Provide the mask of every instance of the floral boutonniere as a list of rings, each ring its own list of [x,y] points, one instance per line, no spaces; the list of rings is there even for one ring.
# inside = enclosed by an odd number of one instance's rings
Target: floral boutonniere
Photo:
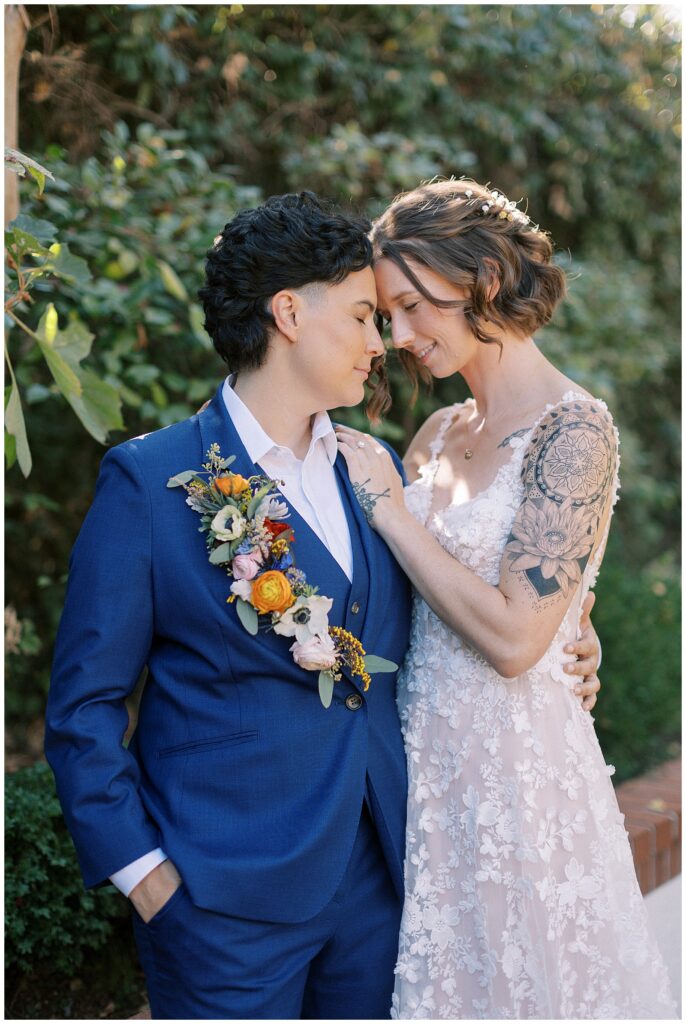
[[[398,666],[389,660],[367,654],[358,639],[342,628],[329,626],[328,615],[334,600],[319,593],[296,566],[292,549],[295,539],[293,531],[285,521],[291,514],[273,480],[261,474],[245,478],[229,470],[236,456],[221,458],[219,444],[213,443],[201,471],[187,470],[168,479],[167,487],[182,487],[187,494],[186,503],[201,516],[200,531],[205,533],[210,562],[223,568],[234,581],[227,602],[236,602],[239,619],[250,634],[255,636],[261,627],[295,639],[290,649],[296,663],[305,670],[319,671],[319,696],[325,708],[330,706],[335,682],[341,678],[341,669],[344,664],[369,687],[372,673],[395,672]]]

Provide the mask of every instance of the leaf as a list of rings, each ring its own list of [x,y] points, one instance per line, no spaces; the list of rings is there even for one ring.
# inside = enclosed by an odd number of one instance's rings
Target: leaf
[[[258,616],[256,610],[247,602],[238,598],[237,605],[237,611],[239,619],[246,630],[252,635],[257,635],[258,631]]]
[[[16,438],[5,429],[5,452],[7,469],[11,468],[16,460]]]
[[[203,327],[205,316],[204,312],[198,304],[192,303],[189,307],[189,321],[194,337],[208,350],[213,349],[213,341]]]
[[[177,474],[168,479],[167,487],[170,488],[182,486],[197,476],[196,470],[188,470]]]
[[[257,491],[249,503],[246,514],[247,518],[251,518],[261,502],[266,495],[272,488],[272,483],[271,481]]]
[[[50,251],[33,235],[20,227],[14,226],[10,226],[5,233],[5,242],[7,247],[12,249],[20,260],[28,253],[35,257],[47,257]]]
[[[58,228],[50,222],[46,220],[34,218],[21,212],[8,226],[10,230],[14,229],[18,229],[32,236],[43,244],[51,244],[55,239]]]
[[[231,558],[231,542],[226,542],[221,544],[212,551],[209,558],[210,563],[216,565],[226,562]]]
[[[58,317],[54,305],[49,303],[36,331],[42,352],[59,388],[88,432],[99,442],[104,443],[110,430],[123,429],[123,422],[121,414],[121,398],[116,388],[101,379],[92,371],[81,368],[80,363],[90,351],[94,337],[80,320],[71,320],[64,330],[59,329]]]
[[[14,170],[16,170],[23,175],[27,168],[30,172],[34,170],[53,181],[55,180],[54,176],[49,170],[39,163],[20,151],[9,147],[5,147],[5,162]],[[20,172],[17,165],[23,169]]]
[[[82,389],[81,382],[77,374],[62,355],[55,351],[55,343],[59,333],[57,314],[53,304],[49,303],[38,325],[36,332],[41,349],[52,374],[61,392],[67,397],[80,394]]]
[[[71,253],[65,243],[53,242],[49,249],[53,258],[48,260],[45,265],[45,269],[73,284],[84,285],[91,280],[92,275],[85,260]]]
[[[398,670],[398,665],[392,661],[373,655],[367,655],[364,659],[365,669],[368,674],[382,673],[391,673]]]
[[[170,265],[161,259],[157,259],[157,263],[162,281],[166,291],[181,302],[188,302],[188,294],[185,287],[176,273]]]
[[[88,432],[101,443],[105,443],[109,431],[125,429],[121,413],[121,400],[117,389],[101,379],[94,373],[85,369],[80,373],[83,387],[81,395],[65,396]]]
[[[27,478],[31,471],[32,461],[19,390],[13,374],[10,369],[12,383],[11,390],[5,413],[5,425],[7,432],[14,440],[14,445],[6,443],[6,453],[11,461],[8,461],[8,468],[13,464],[15,455],[23,475]]]
[[[328,709],[332,701],[334,685],[334,681],[333,674],[329,671],[320,671],[318,679],[318,689],[321,702],[325,709]]]
[[[39,189],[39,195],[43,194],[46,178],[44,173],[36,167],[28,166],[28,170],[31,175],[37,182]]]

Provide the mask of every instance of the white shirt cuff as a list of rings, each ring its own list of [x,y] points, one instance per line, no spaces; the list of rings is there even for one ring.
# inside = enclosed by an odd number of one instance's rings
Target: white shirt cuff
[[[168,858],[161,848],[156,848],[116,872],[110,876],[111,882],[126,896],[157,866]]]

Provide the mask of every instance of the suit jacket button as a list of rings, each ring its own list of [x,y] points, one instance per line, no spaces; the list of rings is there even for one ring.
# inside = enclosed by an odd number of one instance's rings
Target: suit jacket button
[[[355,600],[351,606],[351,610],[352,614],[358,614],[360,610],[360,606],[358,602],[356,601]]]
[[[357,693],[353,693],[348,695],[345,700],[345,704],[348,709],[352,711],[357,710],[362,706],[363,702],[362,697]]]

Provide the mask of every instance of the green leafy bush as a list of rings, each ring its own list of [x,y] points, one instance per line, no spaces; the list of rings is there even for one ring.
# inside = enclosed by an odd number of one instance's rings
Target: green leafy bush
[[[638,571],[627,571],[626,542],[619,532],[611,534],[597,586],[597,601],[593,613],[594,624],[602,639],[603,659],[600,671],[602,686],[593,714],[597,733],[606,761],[616,766],[615,783],[637,775],[668,758],[679,756],[681,731],[680,638],[681,605],[679,581],[675,568],[663,559]]]
[[[15,1000],[20,1001],[28,1017],[32,1009],[50,1017],[77,1016],[78,1003],[84,998],[75,994],[86,988],[91,1012],[97,1017],[116,988],[115,981],[122,981],[121,1002],[135,1009],[141,1002],[140,978],[136,974],[134,945],[127,904],[111,887],[85,892],[73,848],[56,795],[52,773],[47,764],[39,764],[7,776],[5,790],[5,871],[7,1006],[10,1011]],[[88,984],[78,985],[79,978],[86,978]],[[49,998],[58,998],[57,1004],[50,1005]]]

